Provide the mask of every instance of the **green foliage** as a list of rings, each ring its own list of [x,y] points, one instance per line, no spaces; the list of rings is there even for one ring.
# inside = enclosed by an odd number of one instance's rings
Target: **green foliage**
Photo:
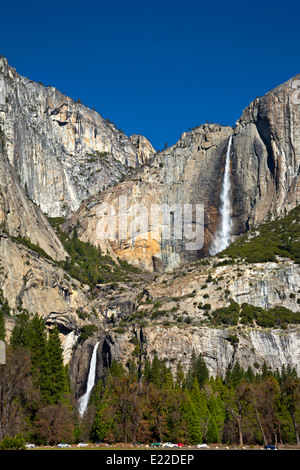
[[[23,311],[16,318],[16,322],[11,335],[10,342],[10,346],[15,349],[21,346],[26,348],[30,352],[31,362],[31,374],[34,385],[38,387],[40,391],[41,397],[45,404],[52,404],[59,403],[69,391],[67,374],[63,362],[63,352],[58,333],[57,327],[54,327],[48,338],[45,324],[43,319],[36,314],[31,318],[29,314]]]
[[[30,315],[24,311],[16,316],[15,324],[11,335],[10,342],[11,346],[15,348],[19,346],[29,347],[31,338],[31,330]]]
[[[192,444],[197,444],[202,442],[203,436],[201,426],[201,422],[200,417],[197,412],[196,405],[190,397],[184,407],[185,414],[185,418],[187,422],[188,434],[189,442]]]
[[[105,410],[101,409],[99,409],[96,414],[95,418],[93,422],[91,433],[91,438],[92,442],[103,441],[106,437],[109,428],[109,424],[105,419]]]
[[[61,225],[66,221],[66,218],[64,217],[47,217],[47,218],[50,223],[54,228],[58,228]]]
[[[39,385],[43,399],[47,402],[51,402],[51,397],[50,388],[51,390],[50,365],[49,354],[47,342],[47,336],[45,324],[42,317],[41,319],[36,313],[30,323],[30,333],[29,348],[31,352],[32,362],[32,371],[34,379],[34,383]]]
[[[236,362],[233,367],[229,365],[227,368],[224,381],[227,386],[232,386],[236,387],[241,381],[246,379],[246,373],[242,367],[240,366],[239,362]]]
[[[3,438],[1,442],[0,443],[0,450],[24,450],[25,448],[25,441],[24,437],[20,434],[19,434],[14,437],[7,436]]]
[[[4,296],[3,291],[4,290],[0,289],[0,310],[2,311],[3,315],[9,316],[10,314],[10,310],[7,299]]]
[[[57,330],[54,328],[47,342],[49,355],[53,355],[52,368],[50,362],[49,373],[53,384],[49,384],[49,392],[53,397],[53,402],[47,403],[43,400],[32,408],[31,397],[23,395],[29,388],[34,394],[41,387],[30,382],[12,398],[21,410],[18,420],[22,422],[27,410],[26,430],[32,430],[31,440],[57,443],[66,434],[72,442],[72,434],[81,440],[80,430],[85,433],[85,438],[93,441],[118,442],[127,442],[138,441],[146,443],[161,441],[181,442],[191,445],[203,442],[232,444],[237,442],[237,415],[242,423],[241,431],[248,444],[262,443],[262,429],[271,442],[275,435],[283,442],[296,442],[297,428],[294,417],[298,418],[300,411],[300,382],[294,369],[285,366],[281,371],[272,371],[264,364],[260,372],[246,371],[236,362],[228,367],[225,376],[210,377],[205,370],[203,358],[193,352],[190,358],[190,376],[193,382],[188,387],[188,379],[178,378],[182,373],[179,362],[175,378],[166,363],[155,354],[152,361],[146,360],[141,366],[141,370],[137,370],[131,362],[126,368],[120,363],[113,361],[93,390],[90,401],[92,421],[77,419],[77,428],[75,415],[70,406],[62,405],[58,389],[65,390],[65,381],[62,375],[62,364]],[[22,449],[24,444],[24,438],[16,431],[15,436],[8,433],[3,434],[0,449]],[[37,339],[32,344],[42,343],[42,329],[36,319],[28,322],[38,328]],[[4,381],[0,379],[0,386],[14,378],[13,372],[16,366],[10,362],[5,367],[12,367]],[[6,401],[3,401],[0,411],[0,425],[5,413]],[[19,350],[15,350],[15,359],[21,364]],[[24,374],[24,381],[30,369],[30,362]],[[258,426],[257,417],[261,420]]]
[[[204,360],[200,353],[197,358],[194,349],[191,356],[190,365],[187,375],[186,380],[186,384],[187,388],[191,390],[195,385],[195,379],[197,383],[201,388],[205,384],[209,377],[208,369]]]
[[[21,244],[33,251],[39,255],[53,262],[55,261],[38,245],[32,243],[28,238],[20,236],[15,236],[17,237],[12,236],[11,239],[16,242]]]
[[[6,334],[5,321],[5,317],[10,315],[10,310],[7,299],[4,296],[3,291],[4,290],[0,289],[0,340],[5,340]]]
[[[173,388],[173,379],[171,371],[166,365],[165,361],[158,358],[157,354],[155,354],[154,358],[150,367],[149,373],[147,371],[148,377],[148,383],[152,383],[160,389],[167,388]]]
[[[5,323],[4,316],[2,310],[0,310],[0,340],[5,340],[6,334]]]
[[[207,443],[210,444],[215,443],[219,443],[220,440],[219,435],[219,430],[215,420],[213,416],[212,416],[210,420],[209,420],[206,438]]]
[[[57,228],[57,233],[69,255],[67,259],[59,264],[63,269],[69,273],[69,275],[83,283],[89,285],[92,289],[97,284],[112,283],[116,283],[124,281],[131,281],[133,275],[142,272],[137,268],[132,266],[125,261],[119,260],[119,265],[108,255],[104,255],[99,247],[97,247],[88,242],[81,241],[78,237],[76,228],[74,228],[72,234],[68,234]]]
[[[287,257],[298,263],[300,262],[300,205],[292,210],[285,216],[274,221],[261,224],[256,230],[260,234],[256,235],[250,233],[245,235],[221,253],[217,255],[222,258],[226,256],[234,260],[240,258],[250,263],[277,262],[277,256],[282,257]]]
[[[260,307],[257,307],[244,303],[241,308],[241,323],[246,323],[252,325],[254,323],[262,327],[282,327],[288,324],[300,324],[300,317],[299,312],[294,312],[282,306],[279,306],[266,310]]]
[[[67,394],[69,391],[69,386],[67,377],[66,372],[63,361],[63,348],[62,348],[57,327],[55,326],[50,333],[48,341],[49,368],[50,379],[50,389],[51,403],[59,403],[62,399],[64,394]]]
[[[268,439],[272,437],[272,427],[267,424],[274,417],[274,425],[282,427],[281,438],[294,440],[292,413],[300,413],[300,399],[295,397],[300,390],[300,382],[294,370],[286,368],[272,373],[267,367],[263,367],[261,373],[255,373],[251,370],[246,371],[236,362],[228,368],[224,377],[217,376],[214,378],[207,376],[200,387],[194,372],[191,386],[187,386],[189,381],[183,379],[181,387],[175,378],[160,378],[166,363],[155,354],[152,362],[145,360],[143,373],[140,378],[126,369],[115,361],[107,372],[105,378],[98,383],[94,390],[90,404],[97,409],[91,430],[91,439],[112,442],[136,440],[143,442],[166,441],[187,443],[191,445],[203,442],[211,443],[236,442],[233,417],[239,412],[244,414],[245,426],[242,431],[247,436],[253,434],[252,443],[261,442],[260,429],[255,420],[255,410],[251,404],[253,398],[261,416],[261,423],[268,435]],[[197,363],[202,365],[203,358],[193,353],[190,359],[190,371],[196,371]],[[229,409],[234,411],[232,417],[228,413]],[[275,396],[272,402],[269,395]]]
[[[237,325],[240,321],[241,324],[253,326],[259,326],[265,328],[275,328],[273,327],[283,328],[289,324],[300,324],[300,316],[299,312],[294,312],[283,306],[277,306],[269,309],[265,309],[251,305],[247,303],[243,303],[241,306],[236,302],[231,302],[229,306],[220,308],[211,313],[209,317],[214,325],[233,326]]]
[[[222,307],[216,310],[212,313],[212,320],[213,324],[218,325],[222,324],[227,326],[231,325],[237,325],[238,323],[239,318],[240,308],[239,304],[236,302],[231,302],[229,306],[227,307]]]
[[[96,325],[90,324],[88,325],[84,325],[81,330],[80,339],[82,341],[84,341],[94,334],[94,332],[98,331],[98,327]]]

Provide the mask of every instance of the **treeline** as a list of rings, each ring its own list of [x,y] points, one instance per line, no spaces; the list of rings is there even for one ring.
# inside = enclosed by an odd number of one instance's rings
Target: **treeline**
[[[140,442],[169,441],[187,444],[209,443],[246,444],[268,444],[299,443],[298,427],[300,416],[300,382],[295,371],[289,368],[273,373],[264,365],[260,373],[254,373],[251,367],[245,372],[237,362],[233,367],[228,367],[225,377],[211,377],[202,357],[193,354],[187,375],[183,374],[182,366],[178,366],[175,376],[164,362],[155,357],[151,365],[147,360],[141,373],[133,363],[128,364],[128,370],[114,362],[106,377],[99,381],[93,392],[86,417],[86,436],[95,441],[120,442]]]
[[[6,363],[0,366],[0,442],[9,447],[11,440],[16,438],[18,448],[22,442],[33,440],[37,443],[45,443],[54,444],[63,438],[74,441],[74,417],[76,413],[75,403],[71,393],[68,371],[63,362],[63,352],[57,327],[48,332],[43,319],[37,315],[31,316],[25,311],[21,311],[16,318],[16,322],[11,334],[10,341],[6,349]]]
[[[139,269],[122,260],[117,263],[107,254],[103,253],[100,248],[95,246],[89,242],[84,242],[79,239],[77,232],[78,227],[73,227],[68,234],[59,229],[59,224],[63,222],[63,218],[47,218],[55,229],[58,236],[62,242],[65,248],[68,253],[68,257],[63,261],[58,264],[73,278],[78,280],[83,283],[89,285],[92,290],[96,284],[108,283],[129,282],[135,280],[135,275],[140,277],[141,273]]]
[[[298,263],[300,262],[300,207],[299,205],[284,216],[272,221],[266,222],[255,228],[253,234],[251,231],[232,244],[221,253],[218,254],[219,257],[227,256],[233,260],[241,258],[250,263],[277,262],[277,256],[285,258],[286,257],[291,259]]]
[[[152,362],[147,360],[137,365],[134,358],[125,367],[113,361],[93,390],[87,411],[82,419],[78,414],[77,401],[71,391],[68,371],[63,362],[62,349],[57,328],[48,331],[43,320],[36,315],[30,316],[24,310],[17,317],[7,350],[7,360],[5,365],[0,365],[0,448],[7,446],[16,438],[17,444],[27,441],[46,445],[55,445],[60,442],[76,443],[80,440],[114,442],[139,442],[170,441],[193,445],[201,442],[235,444],[273,444],[299,443],[300,399],[300,381],[295,370],[288,367],[278,371],[270,371],[264,364],[259,373],[250,368],[245,370],[237,363],[228,368],[224,376],[210,377],[204,358],[192,353],[188,372],[184,374],[182,366],[178,364],[175,372],[155,355]]]
[[[239,324],[253,326],[257,325],[263,328],[271,328],[275,327],[283,329],[286,329],[289,324],[300,324],[300,316],[298,311],[295,312],[283,306],[276,306],[272,308],[266,309],[245,303],[241,305],[231,299],[229,306],[220,307],[211,313],[206,310],[204,314],[211,322],[215,326],[219,325],[224,326],[234,326]]]

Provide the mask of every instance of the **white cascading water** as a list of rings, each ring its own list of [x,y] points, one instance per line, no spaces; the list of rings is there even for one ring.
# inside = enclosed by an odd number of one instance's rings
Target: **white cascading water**
[[[87,388],[85,394],[81,397],[80,397],[78,401],[79,405],[79,412],[80,416],[83,416],[88,404],[91,392],[95,384],[96,370],[97,354],[97,350],[99,343],[98,341],[94,347],[91,359],[88,377],[87,384]]]
[[[232,141],[232,136],[231,134],[229,141],[227,149],[226,159],[222,186],[220,198],[221,196],[220,214],[221,212],[221,224],[219,229],[216,234],[210,249],[210,254],[214,255],[222,251],[227,248],[230,243],[231,237],[231,228],[232,224],[231,217],[230,190],[230,156]]]

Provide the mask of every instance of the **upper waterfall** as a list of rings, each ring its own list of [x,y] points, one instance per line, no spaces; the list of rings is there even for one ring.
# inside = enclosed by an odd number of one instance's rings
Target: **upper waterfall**
[[[82,417],[87,407],[89,400],[90,394],[95,384],[96,370],[97,354],[97,350],[99,343],[98,341],[94,347],[91,359],[90,366],[87,383],[87,388],[85,394],[81,397],[80,397],[78,401],[79,405],[79,413]]]
[[[230,244],[231,236],[231,229],[232,225],[231,214],[230,191],[231,187],[230,178],[230,161],[232,141],[232,134],[229,140],[227,149],[223,180],[220,198],[220,203],[221,223],[219,228],[214,238],[212,245],[210,249],[210,254],[213,255],[223,250]]]

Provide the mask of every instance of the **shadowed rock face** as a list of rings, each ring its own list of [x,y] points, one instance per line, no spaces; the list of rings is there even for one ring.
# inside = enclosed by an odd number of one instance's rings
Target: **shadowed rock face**
[[[234,133],[232,159],[233,198],[232,203],[235,235],[241,233],[251,225],[255,226],[269,216],[274,217],[297,206],[300,199],[300,181],[299,177],[300,157],[300,104],[294,87],[299,75],[274,89],[261,98],[254,101],[247,107],[238,121]]]

